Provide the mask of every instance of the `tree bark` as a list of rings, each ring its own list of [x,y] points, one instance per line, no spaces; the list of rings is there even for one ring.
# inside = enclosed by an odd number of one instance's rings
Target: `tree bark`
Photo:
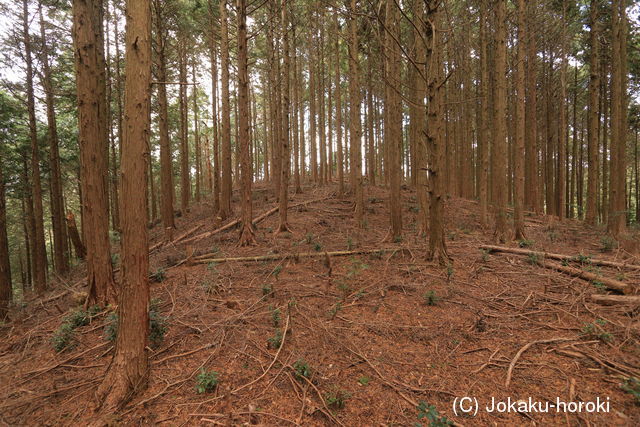
[[[607,231],[617,239],[626,229],[625,189],[626,161],[627,112],[626,89],[626,0],[612,0],[612,35],[611,106],[611,134],[610,195]]]
[[[429,0],[425,2],[426,8],[425,35],[427,74],[427,127],[426,137],[431,156],[431,163],[429,169],[429,247],[428,258],[444,266],[450,262],[445,240],[445,212],[446,178],[444,173],[446,162],[446,151],[443,120],[444,119],[443,90],[444,82],[442,52],[443,47],[441,32],[439,28],[442,13],[440,0]]]
[[[495,36],[494,40],[495,58],[495,75],[493,127],[493,160],[492,175],[495,224],[494,238],[499,242],[505,242],[508,233],[507,220],[507,193],[508,189],[507,174],[507,146],[506,123],[506,45],[506,0],[495,0]]]
[[[84,239],[87,251],[87,272],[88,290],[87,305],[104,305],[116,303],[116,288],[113,276],[110,251],[107,185],[106,184],[108,143],[106,121],[106,102],[105,65],[102,47],[102,1],[73,0],[74,23],[73,28],[77,90],[79,137],[81,161],[81,178]],[[146,187],[146,179],[141,184]]]
[[[350,114],[350,156],[352,188],[355,195],[355,220],[359,227],[364,228],[364,199],[362,179],[361,138],[361,131],[360,108],[361,104],[359,74],[359,45],[357,31],[357,22],[356,13],[358,0],[350,0],[349,7],[349,88],[350,106],[349,110]]]
[[[51,219],[54,241],[53,251],[55,272],[64,277],[69,271],[69,258],[67,242],[64,224],[63,196],[62,181],[60,169],[59,147],[55,107],[48,50],[44,19],[42,13],[42,7],[39,7],[40,29],[43,46],[42,53],[42,84],[45,94],[48,128],[50,179],[51,203]]]
[[[599,104],[600,70],[599,72],[599,34],[598,11],[599,0],[591,0],[589,17],[590,21],[589,87],[588,122],[588,162],[587,207],[585,221],[591,225],[595,225],[597,221],[597,183],[599,175],[599,158],[598,154],[599,148],[598,132],[599,120],[598,112]]]
[[[167,238],[172,234],[172,230],[175,229],[174,210],[174,196],[172,153],[171,144],[169,136],[167,90],[165,84],[158,84],[157,89],[159,142],[160,146],[161,202],[161,214],[162,222]],[[161,0],[154,0],[153,2],[155,13],[155,34],[156,40],[155,47],[157,55],[157,77],[160,82],[167,81],[166,46],[166,41],[167,35],[165,25],[164,7]]]
[[[283,43],[284,73],[282,77],[283,83],[282,133],[281,138],[281,174],[279,200],[279,221],[278,232],[286,232],[290,231],[287,218],[288,191],[290,170],[290,109],[291,105],[290,100],[290,65],[288,4],[287,0],[282,0],[281,7],[282,12]]]
[[[240,242],[240,246],[255,244],[254,231],[252,223],[252,171],[249,152],[250,148],[249,132],[248,63],[247,40],[246,11],[246,0],[237,0],[237,35],[238,57],[238,99],[239,121],[239,143],[241,167],[241,175],[240,179],[242,207]],[[282,187],[287,188],[287,182],[283,182]]]
[[[487,0],[481,0],[480,11],[480,27],[479,32],[480,46],[480,122],[478,143],[480,152],[479,196],[480,216],[480,223],[482,227],[487,227],[488,223],[489,185],[489,96],[488,42],[487,37]]]
[[[232,176],[231,175],[232,164],[231,159],[231,133],[229,79],[229,42],[228,29],[227,0],[220,0],[219,5],[220,10],[221,54],[221,89],[222,101],[221,136],[222,151],[221,174],[221,185],[220,208],[218,215],[219,220],[225,220],[231,213]]]
[[[188,127],[187,112],[188,108],[187,89],[187,81],[186,36],[182,34],[178,42],[178,57],[179,79],[180,83],[179,88],[180,136],[180,164],[181,186],[180,195],[181,193],[181,209],[183,213],[187,213],[191,197],[191,184],[189,158]]]
[[[0,321],[4,321],[7,316],[8,306],[12,299],[12,283],[10,263],[7,230],[6,205],[5,190],[5,184],[2,169],[2,161],[0,161]]]
[[[525,163],[525,127],[526,123],[525,112],[526,108],[525,103],[525,53],[526,27],[526,7],[525,0],[518,0],[518,30],[517,53],[516,88],[517,95],[516,106],[516,140],[514,160],[515,189],[514,194],[514,218],[515,240],[525,240],[524,207],[525,175],[524,171]]]
[[[392,241],[401,241],[402,235],[401,173],[402,169],[401,159],[402,155],[402,115],[401,104],[398,94],[401,90],[399,79],[401,74],[399,67],[401,62],[399,42],[400,38],[398,10],[394,0],[386,0],[385,26],[387,32],[385,36],[385,89],[384,128],[385,144],[387,148],[390,180],[389,193],[390,223],[390,237]]]
[[[47,288],[47,260],[44,231],[42,192],[40,170],[40,151],[38,143],[33,80],[33,65],[31,39],[29,32],[29,19],[28,0],[23,0],[23,40],[25,49],[26,65],[26,91],[29,127],[29,135],[31,147],[31,190],[33,205],[33,246],[34,250],[32,254],[33,280],[34,289],[41,295]]]
[[[122,219],[122,286],[119,298],[118,324],[115,353],[96,395],[104,415],[120,408],[136,393],[146,387],[148,375],[148,361],[146,351],[148,332],[149,278],[149,263],[146,194],[146,186],[139,184],[147,181],[147,168],[150,127],[151,58],[151,9],[149,0],[126,0],[127,26],[125,41],[126,47],[124,137],[122,145]]]

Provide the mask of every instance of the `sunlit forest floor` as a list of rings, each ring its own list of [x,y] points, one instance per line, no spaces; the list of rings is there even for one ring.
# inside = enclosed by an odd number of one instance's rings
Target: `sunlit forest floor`
[[[149,349],[151,367],[149,385],[109,421],[114,424],[215,425],[401,425],[428,424],[427,418],[418,419],[420,401],[436,407],[429,410],[463,425],[640,425],[640,407],[632,393],[624,390],[625,378],[640,377],[639,312],[625,305],[605,306],[590,302],[591,294],[610,293],[600,285],[541,267],[535,257],[483,252],[478,246],[491,242],[492,229],[480,229],[477,202],[459,199],[447,200],[447,244],[454,263],[445,268],[426,261],[426,239],[416,236],[416,192],[403,189],[404,242],[383,242],[388,230],[387,189],[366,187],[366,229],[355,227],[350,199],[336,197],[337,187],[305,187],[303,193],[292,196],[292,204],[312,200],[289,210],[290,233],[275,234],[278,224],[277,212],[257,225],[257,247],[237,247],[238,233],[236,228],[195,241],[191,238],[213,230],[211,201],[205,200],[177,219],[176,237],[199,226],[190,236],[151,252],[153,306],[166,330],[163,340]],[[79,307],[79,297],[85,289],[81,266],[66,283],[59,283],[44,298],[29,297],[10,313],[15,321],[0,328],[0,421],[13,425],[85,424],[93,419],[91,399],[113,353],[112,342],[104,339],[113,316],[106,312],[96,314],[87,325],[77,327],[64,351],[57,353],[51,341],[66,317]],[[561,223],[529,214],[527,221],[527,241],[508,246],[640,264],[640,260],[604,240],[605,231],[570,219]],[[487,413],[482,409],[493,397],[545,401],[593,401],[610,397],[610,413]],[[593,266],[571,264],[638,287],[640,270]],[[482,406],[476,417],[454,415],[452,405],[455,397],[475,396]],[[254,199],[255,217],[276,206],[271,190],[257,186]],[[218,372],[218,385],[209,393],[197,393],[198,378],[202,369]],[[299,256],[263,261],[199,261],[214,258],[298,254]],[[160,224],[151,229],[152,245],[162,240]],[[365,253],[325,257],[324,251],[360,251]],[[316,257],[304,257],[305,252],[322,254]]]

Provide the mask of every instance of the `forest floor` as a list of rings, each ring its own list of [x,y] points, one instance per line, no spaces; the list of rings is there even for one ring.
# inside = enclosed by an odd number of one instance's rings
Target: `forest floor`
[[[289,210],[290,233],[275,234],[279,215],[273,214],[257,225],[256,246],[238,248],[236,228],[194,241],[187,239],[212,230],[212,203],[206,199],[177,220],[176,238],[198,226],[188,237],[151,253],[152,299],[167,329],[162,342],[149,348],[151,368],[148,387],[109,420],[110,424],[219,425],[335,425],[356,426],[429,424],[429,417],[419,418],[420,401],[434,406],[428,416],[444,416],[460,425],[640,425],[640,402],[622,387],[627,377],[640,377],[638,307],[598,305],[589,300],[592,293],[608,293],[601,285],[543,268],[532,257],[482,252],[479,245],[491,242],[491,231],[480,228],[477,202],[457,199],[447,200],[447,244],[453,263],[446,268],[426,261],[426,239],[416,236],[417,199],[414,191],[403,189],[404,242],[381,243],[388,231],[387,190],[368,186],[365,191],[367,225],[363,231],[354,226],[351,199],[335,197],[336,187],[308,187],[292,197],[292,203],[312,201]],[[79,296],[84,290],[82,265],[72,277],[41,298],[29,297],[10,313],[14,321],[0,327],[0,422],[12,425],[58,425],[85,424],[93,419],[92,398],[113,353],[112,342],[105,339],[105,329],[112,320],[108,313],[98,313],[67,337],[70,347],[58,354],[51,341],[66,317],[79,308]],[[527,216],[528,249],[638,263],[639,259],[607,245],[603,230],[570,220],[560,223],[541,216]],[[492,398],[549,402],[610,400],[609,413],[518,412],[487,413]],[[582,266],[634,286],[640,285],[640,270]],[[299,254],[282,259],[198,263],[198,255],[216,252],[206,258]],[[254,198],[255,217],[276,206],[271,191],[257,185]],[[480,407],[476,417],[453,414],[454,398],[477,397]],[[197,393],[196,385],[201,368],[218,373],[218,386],[209,393]],[[365,250],[389,249],[389,251],[326,257],[324,251]],[[151,230],[152,245],[163,239],[160,225]],[[319,253],[318,257],[303,257],[302,253]]]

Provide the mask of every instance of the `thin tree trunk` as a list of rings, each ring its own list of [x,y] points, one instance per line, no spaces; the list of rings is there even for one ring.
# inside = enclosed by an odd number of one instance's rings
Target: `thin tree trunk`
[[[480,168],[479,191],[480,219],[480,223],[483,228],[488,226],[488,222],[489,182],[488,183],[489,173],[489,80],[488,57],[487,22],[487,0],[481,0],[480,11],[480,27],[479,31],[480,43],[480,121],[479,132]]]
[[[525,167],[525,208],[538,213],[542,212],[540,184],[538,177],[539,172],[538,163],[537,107],[537,79],[536,66],[537,54],[536,50],[535,17],[536,0],[530,0],[526,2],[527,4],[527,14],[526,33],[523,37],[526,44],[527,53],[526,72],[526,80],[525,133],[525,156],[526,160]]]
[[[27,0],[23,0],[23,40],[25,49],[26,65],[26,90],[29,127],[29,135],[31,146],[31,184],[34,222],[33,226],[33,283],[36,291],[41,295],[47,288],[47,279],[46,275],[47,263],[44,230],[43,211],[42,192],[40,172],[40,152],[38,144],[33,78],[33,66],[31,40],[29,32],[29,13]]]
[[[398,10],[393,0],[386,0],[385,26],[387,31],[385,38],[385,124],[385,143],[389,157],[390,186],[389,191],[390,225],[390,237],[392,241],[400,241],[402,237],[402,211],[401,194],[402,120],[401,103],[397,94],[401,90],[399,82],[400,71],[399,66],[401,61],[399,48],[396,42],[400,35],[398,19]]]
[[[506,123],[506,53],[506,0],[496,0],[495,5],[495,85],[493,124],[494,131],[493,146],[493,154],[494,162],[492,170],[493,193],[495,220],[495,229],[494,236],[497,242],[505,242],[508,233],[507,222],[507,193],[508,189],[507,176],[507,146]]]
[[[238,72],[238,99],[239,121],[239,147],[241,163],[241,175],[240,179],[242,207],[242,219],[240,239],[240,245],[249,245],[255,243],[254,232],[252,222],[252,176],[250,156],[249,126],[248,69],[247,38],[246,13],[246,0],[237,0],[237,20]],[[287,182],[283,180],[282,187],[287,188]]]
[[[166,85],[162,84],[157,84],[158,119],[159,140],[160,148],[160,169],[161,181],[160,185],[161,195],[161,215],[163,227],[168,239],[172,234],[172,230],[175,229],[174,210],[174,196],[172,154],[171,143],[169,137],[168,112],[168,106]],[[156,51],[158,63],[157,66],[157,76],[159,81],[163,82],[167,80],[166,48],[166,40],[167,34],[164,25],[165,21],[164,11],[161,0],[154,0],[155,20]]]
[[[361,138],[361,130],[360,111],[361,105],[359,75],[359,44],[358,40],[356,10],[357,10],[358,0],[350,0],[349,7],[349,72],[350,122],[350,156],[352,188],[355,195],[355,220],[359,227],[364,228],[364,197],[362,179]]]
[[[181,209],[183,214],[188,211],[191,195],[191,185],[189,159],[188,128],[187,113],[188,108],[187,91],[187,78],[186,43],[185,36],[181,35],[178,44],[178,57],[179,79],[180,83],[179,88],[180,136],[180,150],[181,198]]]
[[[525,128],[526,124],[525,111],[525,53],[526,27],[526,9],[525,0],[518,0],[518,31],[517,54],[516,87],[517,96],[516,105],[516,138],[514,162],[515,177],[514,196],[514,218],[515,240],[525,240],[524,209],[524,202],[525,180],[524,172],[525,152]]]
[[[220,6],[221,58],[222,111],[221,128],[222,157],[221,168],[221,184],[220,209],[218,213],[219,220],[225,220],[231,213],[231,197],[232,191],[231,135],[229,77],[229,46],[228,33],[227,0],[220,0]]]
[[[6,204],[4,179],[2,169],[2,163],[0,160],[0,321],[5,321],[7,314],[8,306],[12,299],[12,283],[10,263],[9,252],[9,247],[7,231]]]
[[[42,7],[39,7],[40,29],[43,46],[42,55],[42,65],[43,69],[42,84],[45,94],[48,128],[51,201],[51,218],[54,240],[53,250],[55,271],[62,276],[66,275],[69,270],[69,257],[64,222],[63,197],[63,189],[60,168],[59,148],[57,126],[50,66],[44,20],[42,13]]]

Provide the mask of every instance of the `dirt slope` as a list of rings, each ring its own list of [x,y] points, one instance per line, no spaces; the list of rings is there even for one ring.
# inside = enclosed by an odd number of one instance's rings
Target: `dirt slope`
[[[150,347],[151,371],[149,387],[109,421],[115,424],[321,425],[415,425],[418,420],[420,400],[435,406],[438,413],[462,425],[558,425],[640,425],[640,405],[620,387],[626,377],[640,376],[640,360],[636,308],[598,305],[589,301],[589,294],[607,292],[595,284],[542,268],[525,256],[482,253],[477,246],[490,242],[491,231],[479,228],[476,202],[448,200],[448,248],[454,264],[444,268],[425,261],[425,240],[415,235],[416,193],[403,190],[405,238],[401,243],[381,243],[389,227],[385,189],[367,188],[366,230],[354,228],[351,201],[335,197],[335,187],[306,189],[292,200],[327,199],[294,208],[289,217],[293,233],[276,235],[277,214],[258,224],[258,247],[238,248],[235,229],[192,242],[189,250],[178,241],[151,253],[152,269],[159,281],[151,285],[158,312],[166,321],[166,333],[160,345]],[[67,283],[61,283],[43,299],[29,299],[11,312],[15,321],[0,328],[0,421],[12,425],[82,425],[94,419],[91,409],[92,396],[111,358],[111,343],[103,338],[111,316],[105,312],[97,314],[88,324],[77,328],[69,341],[72,347],[57,354],[50,341],[67,315],[77,309],[78,296],[83,290],[81,265]],[[624,251],[601,252],[603,231],[572,221],[551,224],[544,217],[527,217],[528,246],[534,249],[622,261]],[[542,401],[610,399],[610,413],[487,413],[483,408],[494,397]],[[215,258],[379,248],[402,248],[398,251],[337,257],[289,258],[275,261],[204,263],[181,262],[192,249],[196,255],[215,252]],[[204,201],[178,220],[176,236],[201,224],[191,236],[212,230],[211,205]],[[478,398],[481,407],[476,417],[453,415],[453,399],[466,396]],[[640,272],[583,265],[587,268],[638,287]],[[201,368],[218,372],[219,384],[212,393],[196,393],[196,379]],[[254,211],[259,215],[276,205],[267,188],[257,188]],[[162,235],[159,225],[151,231],[154,244]],[[505,384],[512,363],[510,385]]]

